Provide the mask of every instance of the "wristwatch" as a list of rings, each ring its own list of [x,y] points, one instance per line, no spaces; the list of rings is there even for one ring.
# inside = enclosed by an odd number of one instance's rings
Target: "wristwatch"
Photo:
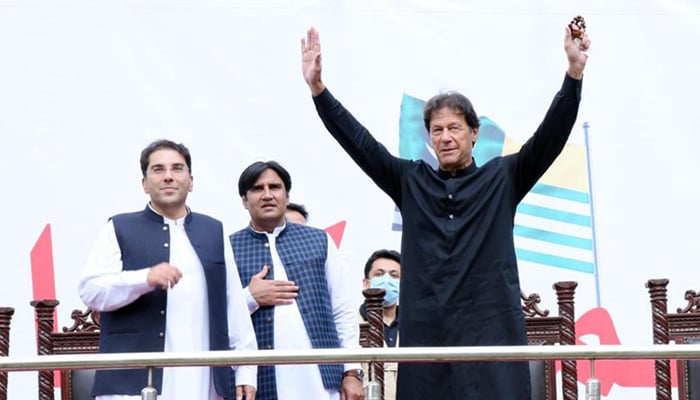
[[[343,377],[354,377],[358,379],[362,382],[364,381],[364,371],[361,369],[355,369],[351,370],[348,370],[344,372]]]

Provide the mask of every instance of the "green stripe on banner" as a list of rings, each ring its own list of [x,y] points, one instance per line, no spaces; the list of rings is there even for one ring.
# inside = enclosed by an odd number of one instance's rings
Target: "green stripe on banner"
[[[592,251],[593,247],[592,240],[584,238],[563,234],[540,229],[518,225],[514,225],[514,235],[548,242],[552,243],[576,248],[585,250]]]
[[[558,187],[544,184],[538,183],[531,190],[531,192],[576,202],[585,204],[589,204],[589,196],[587,192],[582,192]]]
[[[538,217],[587,227],[591,227],[591,219],[589,216],[553,209],[545,207],[522,203],[517,208],[517,212]]]
[[[577,271],[587,273],[594,273],[594,263],[562,257],[516,248],[516,255],[519,260],[530,262]]]

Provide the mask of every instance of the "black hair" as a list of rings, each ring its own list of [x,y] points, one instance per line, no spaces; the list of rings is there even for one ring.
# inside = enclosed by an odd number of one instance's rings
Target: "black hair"
[[[304,220],[308,220],[309,213],[304,205],[291,202],[287,205],[287,211],[293,211],[297,212],[303,216]]]
[[[166,149],[171,149],[176,151],[182,155],[191,174],[192,167],[191,166],[191,157],[189,149],[182,143],[178,144],[172,141],[164,139],[160,139],[153,142],[143,149],[140,156],[140,165],[143,177],[146,177],[150,155],[157,150]]]
[[[394,250],[385,249],[377,250],[371,254],[365,265],[364,274],[366,279],[369,279],[369,274],[372,266],[374,262],[378,259],[383,258],[393,260],[400,264],[401,264],[401,257],[400,253]]]
[[[241,197],[245,196],[248,190],[252,188],[262,173],[268,169],[271,169],[277,173],[283,182],[286,192],[289,193],[291,189],[291,178],[289,172],[276,161],[258,161],[248,166],[240,175],[238,183],[238,192]]]
[[[424,122],[426,130],[430,131],[430,123],[433,113],[443,108],[448,108],[456,113],[464,115],[465,120],[468,126],[473,129],[478,128],[480,125],[479,119],[470,100],[462,94],[455,91],[450,91],[448,92],[439,94],[434,96],[425,103],[424,110]]]

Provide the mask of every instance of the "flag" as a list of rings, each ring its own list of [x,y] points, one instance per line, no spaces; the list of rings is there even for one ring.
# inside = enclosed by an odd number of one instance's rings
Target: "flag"
[[[559,157],[521,202],[516,211],[513,231],[517,258],[520,265],[534,264],[595,274],[595,250],[587,152],[585,146],[567,144]],[[436,168],[438,163],[423,121],[423,100],[404,94],[402,99],[399,126],[399,157],[414,160],[421,159]],[[510,154],[519,150],[520,144],[509,138],[497,124],[486,116],[480,116],[479,138],[473,154],[477,165],[482,165],[494,157]],[[399,211],[395,208],[392,229],[400,232],[402,223]]]

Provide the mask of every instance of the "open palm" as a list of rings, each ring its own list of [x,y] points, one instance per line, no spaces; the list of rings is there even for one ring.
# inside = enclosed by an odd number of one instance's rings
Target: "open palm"
[[[310,28],[307,32],[307,37],[301,39],[302,67],[302,72],[305,80],[311,89],[313,95],[319,94],[324,88],[321,78],[321,54],[319,34],[314,28]]]

